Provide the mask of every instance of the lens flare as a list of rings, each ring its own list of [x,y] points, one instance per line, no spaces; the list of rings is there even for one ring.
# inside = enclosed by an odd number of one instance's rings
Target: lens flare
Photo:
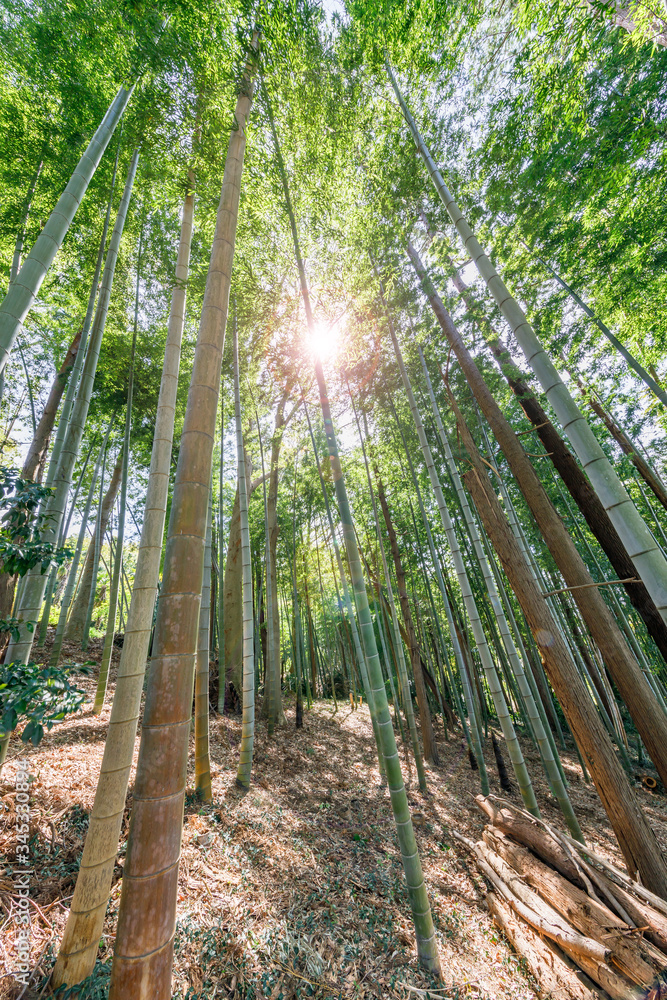
[[[340,333],[339,325],[336,323],[331,324],[324,322],[317,322],[312,333],[307,336],[307,342],[310,352],[319,360],[323,362],[332,359],[337,353],[339,347]]]

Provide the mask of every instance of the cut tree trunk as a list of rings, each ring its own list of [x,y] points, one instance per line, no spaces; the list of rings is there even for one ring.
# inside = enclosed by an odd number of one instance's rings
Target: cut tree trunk
[[[598,941],[610,949],[614,964],[637,985],[649,989],[664,966],[665,955],[638,935],[628,935],[628,925],[607,907],[536,859],[529,851],[513,842],[500,832],[487,828],[483,835],[484,843],[520,876],[523,882],[535,891],[579,932]]]
[[[542,825],[527,816],[512,809],[508,803],[498,804],[488,797],[478,795],[475,800],[479,808],[489,819],[494,828],[505,834],[514,841],[530,849],[559,872],[570,882],[584,889],[584,883],[580,874],[571,858],[561,846],[547,834]]]
[[[493,920],[503,932],[515,949],[526,961],[532,974],[539,983],[544,996],[572,1000],[608,1000],[607,995],[591,980],[552,942],[545,939],[520,919],[516,915],[506,902],[495,893],[490,893],[486,898],[486,905]]]

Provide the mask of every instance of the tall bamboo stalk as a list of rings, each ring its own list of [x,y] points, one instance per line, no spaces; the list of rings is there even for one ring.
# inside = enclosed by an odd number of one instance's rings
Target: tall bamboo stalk
[[[655,541],[590,427],[540,342],[516,299],[512,296],[479,243],[446,185],[423,139],[400,91],[388,61],[387,72],[411,133],[437,191],[469,254],[515,336],[529,364],[537,376],[550,403],[636,567],[663,618],[667,619],[667,560]]]
[[[225,698],[225,678],[226,674],[225,657],[224,602],[224,577],[225,555],[224,532],[224,378],[221,383],[220,398],[220,455],[219,478],[218,545],[218,561],[219,571],[218,594],[218,698],[217,709],[219,714],[223,714]]]
[[[50,388],[49,394],[34,432],[21,472],[22,478],[42,482],[46,457],[53,428],[59,406],[75,364],[82,332],[80,328],[76,333],[55,376]]]
[[[663,898],[667,898],[667,869],[654,834],[641,809],[614,752],[606,732],[577,671],[522,552],[512,534],[465,422],[451,396],[459,429],[472,464],[472,470],[464,475],[464,480],[528,622],[543,659],[548,675],[579,745],[583,749],[595,784],[619,843],[630,872],[639,871],[643,883]]]
[[[254,629],[252,583],[252,574],[245,459],[241,411],[237,322],[235,314],[233,327],[234,333],[234,388],[240,522],[241,540],[242,584],[243,682],[242,731],[239,762],[236,779],[237,784],[244,789],[250,785],[254,740],[255,702]]]
[[[272,557],[270,541],[269,515],[265,465],[260,422],[258,414],[255,407],[256,424],[258,435],[262,476],[265,540],[266,609],[265,622],[267,641],[267,652],[265,668],[265,696],[269,736],[273,735],[276,719],[276,679],[280,688],[280,672],[275,670],[275,665],[279,660],[279,653],[276,649],[276,637],[274,623],[274,613],[273,588],[275,581],[275,575],[272,571]]]
[[[105,437],[101,446],[92,477],[82,516],[81,526],[75,551],[61,603],[60,611],[49,662],[49,666],[57,666],[60,660],[65,625],[77,577],[78,569],[91,510],[97,480],[106,450],[114,419],[109,424]]]
[[[426,779],[421,749],[419,743],[404,651],[400,631],[391,579],[386,559],[369,463],[356,406],[348,383],[347,387],[354,413],[365,466],[369,495],[371,500],[378,541],[378,547],[381,557],[390,611],[391,631],[393,635],[393,647],[396,661],[398,682],[409,731],[418,778],[419,789],[424,793],[427,789]],[[378,597],[381,597],[381,585],[378,579],[377,589]]]
[[[21,267],[21,258],[34,195],[43,167],[43,157],[48,148],[49,136],[47,135],[43,142],[38,165],[32,177],[22,206],[20,227],[17,233],[9,278],[9,284],[14,281]]]
[[[510,355],[509,351],[488,319],[481,315],[471,294],[450,258],[449,261],[452,281],[483,335],[500,369],[543,445],[550,459],[585,519],[590,530],[604,551],[619,579],[626,581],[623,587],[667,662],[667,624],[656,607],[643,582],[636,578],[635,567],[603,505],[580,466]]]
[[[54,985],[78,983],[92,972],[104,920],[115,861],[135,743],[145,669],[153,623],[168,493],[182,334],[185,320],[186,286],[192,237],[194,202],[194,176],[189,173],[182,215],[181,229],[156,417],[146,500],[133,587],[101,769],[74,894],[61,946],[52,977]]]
[[[138,323],[143,227],[139,241],[136,276],[133,333],[132,340],[122,454],[122,472],[120,492],[120,506],[117,530],[117,547],[109,593],[109,608],[98,681],[93,710],[98,715],[103,709],[107,686],[115,633],[125,531],[125,519],[127,502],[130,438],[131,434],[134,376]]]
[[[363,644],[367,663],[372,696],[371,711],[375,705],[381,743],[377,752],[383,755],[417,940],[417,949],[422,965],[439,975],[440,964],[434,927],[401,771],[372,623],[362,568],[356,541],[352,516],[339,455],[321,359],[316,358],[315,369],[331,465]],[[274,127],[273,131],[277,163],[285,197],[285,203],[290,225],[309,333],[312,338],[315,329],[304,264],[301,255],[296,225],[283,158]]]
[[[209,635],[211,588],[212,516],[212,489],[209,495],[203,575],[195,675],[194,704],[195,762],[195,786],[203,801],[210,802],[212,797],[209,744]]]
[[[231,132],[178,459],[142,731],[110,989],[110,1000],[167,1000],[170,996],[176,913],[178,873],[192,699],[194,662],[197,644],[207,515],[222,359],[246,137],[245,126],[251,108],[258,36],[255,32],[236,104],[235,129]]]
[[[79,585],[79,589],[66,627],[65,638],[75,639],[79,624],[83,620],[80,642],[82,651],[87,649],[97,593],[97,582],[101,563],[105,562],[102,554],[104,539],[121,480],[123,463],[123,452],[121,447],[116,461],[106,493],[103,493],[103,478],[100,484],[100,496],[93,543],[88,550]]]
[[[50,457],[45,481],[47,485],[52,485],[60,460],[62,446],[69,428],[71,416],[87,351],[89,334],[94,315],[97,296],[112,208],[121,143],[119,138],[103,227],[92,281],[76,357],[69,381]]]
[[[391,316],[387,310],[387,325],[418,437],[420,446],[440,515],[442,525],[448,542],[467,615],[470,622],[484,672],[522,797],[526,808],[535,815],[539,816],[539,810],[528,772],[491,654],[451,517],[447,507],[417,404],[403,359]]]
[[[360,559],[357,548],[352,517],[341,467],[322,365],[319,359],[316,363],[316,372],[332,469],[357,608],[372,694],[371,710],[375,707],[381,744],[377,750],[383,755],[417,940],[417,947],[421,964],[436,974],[440,974],[440,964],[432,918],[401,772],[399,759],[384,686]],[[313,324],[304,276],[303,285],[311,329]]]
[[[361,677],[365,695],[369,708],[377,746],[379,747],[376,715],[371,704],[372,697],[366,661],[363,652],[356,619],[353,609],[346,575],[340,551],[327,490],[322,473],[318,451],[305,398],[302,396],[303,405],[307,420],[308,427],[322,492],[337,565],[338,573],[343,591],[344,600],[352,634],[356,659]],[[380,755],[378,759],[381,776],[384,776],[384,762]]]
[[[443,332],[457,359],[475,397],[490,424],[549,549],[586,622],[587,627],[603,654],[605,663],[620,691],[635,724],[660,774],[667,781],[667,718],[630,651],[614,618],[594,582],[571,537],[553,506],[518,438],[497,404],[438,295],[416,251],[409,244],[408,253]]]
[[[517,682],[530,724],[539,748],[549,783],[573,836],[578,840],[584,839],[556,762],[551,743],[547,735],[526,675],[531,672],[527,662],[525,671],[514,644],[492,571],[483,548],[475,520],[470,509],[448,440],[443,428],[422,350],[419,346],[419,354],[436,425],[451,476],[482,573],[486,590],[511,667]]]
[[[56,590],[56,584],[58,573],[58,565],[52,565],[50,572],[39,627],[38,648],[44,648],[52,604]],[[58,544],[61,548],[68,536],[71,522],[81,489],[83,481],[94,446],[92,443],[82,463],[78,481],[64,522],[59,535]]]
[[[98,304],[80,386],[53,483],[55,490],[46,507],[47,528],[44,534],[44,541],[56,542],[61,527],[74,468],[83,434],[88,412],[106,318],[119,246],[129,205],[139,154],[135,151],[130,162],[125,187],[119,208],[106,260]],[[28,574],[18,611],[24,621],[34,621],[38,618],[48,578],[37,569]],[[10,660],[25,662],[29,660],[34,634],[23,626],[19,640],[11,643],[7,654]]]
[[[46,274],[60,247],[100,160],[133,92],[134,85],[121,87],[76,167],[72,176],[19,272],[12,283],[0,307],[0,371],[4,370],[9,355]]]
[[[644,368],[596,314],[586,304],[568,283],[541,257],[537,255],[536,259],[545,269],[549,271],[556,281],[582,310],[588,318],[592,320],[605,337],[622,356],[628,365],[662,403],[667,407],[667,394],[651,375]]]

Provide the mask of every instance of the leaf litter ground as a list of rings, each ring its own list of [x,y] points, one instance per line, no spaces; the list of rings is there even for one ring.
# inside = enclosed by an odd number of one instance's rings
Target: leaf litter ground
[[[304,717],[304,729],[295,730],[293,704],[286,705],[287,724],[269,740],[264,723],[258,723],[251,789],[245,794],[235,787],[241,718],[210,716],[213,804],[201,804],[191,786],[186,796],[172,995],[179,1000],[206,998],[401,998],[476,998],[524,1000],[538,996],[536,985],[490,920],[484,907],[485,883],[450,833],[452,829],[478,840],[484,822],[473,801],[479,790],[477,773],[471,770],[460,729],[448,738],[437,724],[439,765],[426,767],[429,795],[420,795],[413,770],[404,772],[439,941],[444,981],[437,983],[420,971],[388,796],[380,785],[368,708],[320,700]],[[36,749],[13,740],[0,786],[3,808],[0,818],[0,904],[2,908],[0,999],[14,1000],[53,995],[46,979],[66,920],[102,756],[117,656],[115,651],[107,706],[99,717],[91,713],[95,678],[83,679],[90,698],[82,711],[53,729]],[[13,927],[16,903],[14,778],[19,755],[32,775],[31,863],[34,869],[30,890],[32,979],[26,991],[11,973],[17,966]],[[563,761],[574,806],[590,846],[611,861],[623,864],[602,808],[591,786],[584,783],[575,754],[564,753]],[[94,976],[66,996],[102,1000],[107,994],[128,827],[127,809],[111,898]],[[545,820],[563,829],[559,812],[543,779],[538,755],[527,740],[521,741]],[[663,848],[667,846],[666,799],[637,790]],[[495,772],[489,734],[486,759],[492,791],[502,794]],[[98,641],[88,652],[99,661]],[[508,796],[521,804],[516,790]]]

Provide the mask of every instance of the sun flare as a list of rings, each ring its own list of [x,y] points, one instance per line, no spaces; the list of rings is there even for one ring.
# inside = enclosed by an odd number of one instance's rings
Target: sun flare
[[[306,337],[309,350],[317,359],[323,362],[332,359],[338,353],[340,338],[340,328],[338,323],[317,322],[313,332]]]

